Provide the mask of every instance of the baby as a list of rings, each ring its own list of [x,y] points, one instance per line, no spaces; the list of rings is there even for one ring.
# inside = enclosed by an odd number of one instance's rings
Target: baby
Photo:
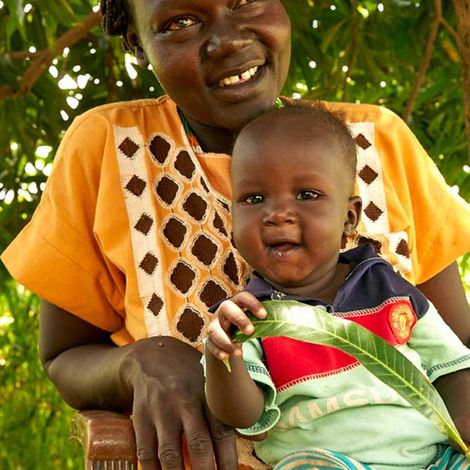
[[[299,105],[271,111],[256,118],[241,131],[234,146],[232,166],[232,185],[233,241],[240,253],[256,272],[244,291],[218,305],[209,327],[205,353],[207,403],[217,418],[250,437],[268,432],[266,439],[254,443],[257,456],[277,469],[322,467],[353,469],[421,469],[470,468],[465,456],[454,450],[432,424],[389,387],[376,378],[353,357],[334,348],[282,337],[249,340],[241,346],[231,342],[230,333],[236,326],[247,336],[255,330],[244,311],[248,310],[261,320],[267,316],[260,300],[295,300],[323,307],[333,315],[355,321],[388,341],[415,363],[434,384],[443,398],[464,440],[470,441],[470,358],[470,352],[444,322],[423,294],[393,271],[392,267],[368,243],[341,253],[360,218],[361,200],[354,193],[356,162],[355,143],[344,121],[320,104]],[[230,373],[222,361],[229,359],[231,368]]]

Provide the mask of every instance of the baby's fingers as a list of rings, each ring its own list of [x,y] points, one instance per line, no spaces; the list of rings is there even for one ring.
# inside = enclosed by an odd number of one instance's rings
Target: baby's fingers
[[[212,340],[209,335],[205,344],[206,349],[214,356],[221,360],[225,360],[232,356],[241,356],[242,354],[241,346],[230,342],[228,344],[231,346],[227,347],[224,343],[221,348],[218,343]]]
[[[237,349],[237,345],[234,344],[231,339],[228,332],[230,328],[231,323],[223,318],[218,313],[216,318],[215,318],[209,323],[207,331],[208,339],[207,345],[210,346],[209,349],[213,354],[222,359],[224,359],[229,356],[236,353]],[[221,352],[225,353],[222,358]]]
[[[246,291],[242,291],[234,295],[230,300],[237,305],[244,311],[249,311],[256,317],[260,319],[266,319],[267,313],[264,307],[260,301],[251,293]]]
[[[236,303],[235,297],[230,300],[224,301],[219,307],[216,312],[222,327],[226,331],[230,331],[231,326],[235,326],[246,335],[251,335],[254,331],[254,327],[244,311],[247,307],[243,304]]]

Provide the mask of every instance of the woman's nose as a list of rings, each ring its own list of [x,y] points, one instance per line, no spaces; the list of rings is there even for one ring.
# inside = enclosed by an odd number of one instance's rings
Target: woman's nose
[[[234,20],[227,19],[216,23],[211,30],[205,46],[205,52],[207,56],[213,59],[231,55],[252,43],[252,39],[250,33],[246,31]]]

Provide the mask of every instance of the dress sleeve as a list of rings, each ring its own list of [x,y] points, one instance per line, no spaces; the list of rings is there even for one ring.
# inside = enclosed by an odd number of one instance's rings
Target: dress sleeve
[[[376,145],[381,158],[384,172],[386,197],[392,231],[398,232],[405,229],[409,235],[409,247],[413,270],[412,277],[415,284],[423,283],[441,271],[461,256],[470,251],[470,206],[449,187],[435,164],[427,154],[415,136],[401,118],[389,110],[383,109],[381,115],[376,121]]]
[[[243,358],[250,376],[263,390],[265,402],[264,409],[261,417],[257,423],[249,428],[239,429],[240,434],[247,436],[253,436],[269,430],[274,427],[280,417],[280,408],[275,404],[276,394],[276,388],[263,361],[263,353],[261,344],[259,340],[255,339],[246,341],[243,345]]]
[[[421,284],[434,276],[470,250],[470,206],[449,187],[437,167],[408,126],[398,115],[384,107],[366,104],[328,103],[328,107],[342,112],[346,120],[353,128],[358,151],[357,189],[363,200],[363,211],[360,223],[366,237],[370,237],[380,245],[380,252],[413,284]]]
[[[123,327],[123,304],[122,295],[124,282],[122,274],[106,258],[94,233],[95,215],[100,188],[101,168],[106,139],[111,135],[104,119],[99,116],[89,114],[77,119],[68,130],[59,148],[53,168],[40,202],[31,220],[4,252],[1,259],[16,280],[44,299],[108,331],[116,331]]]

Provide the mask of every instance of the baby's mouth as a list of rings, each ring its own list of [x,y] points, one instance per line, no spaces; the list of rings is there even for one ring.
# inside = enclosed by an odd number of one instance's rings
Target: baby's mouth
[[[247,70],[240,74],[230,76],[223,79],[218,82],[217,86],[223,88],[241,84],[251,79],[257,72],[259,67],[255,66]]]
[[[268,250],[269,251],[273,254],[277,256],[283,256],[287,254],[289,252],[298,248],[300,245],[297,243],[289,241],[284,241],[282,242],[278,242],[271,244],[267,246]]]

